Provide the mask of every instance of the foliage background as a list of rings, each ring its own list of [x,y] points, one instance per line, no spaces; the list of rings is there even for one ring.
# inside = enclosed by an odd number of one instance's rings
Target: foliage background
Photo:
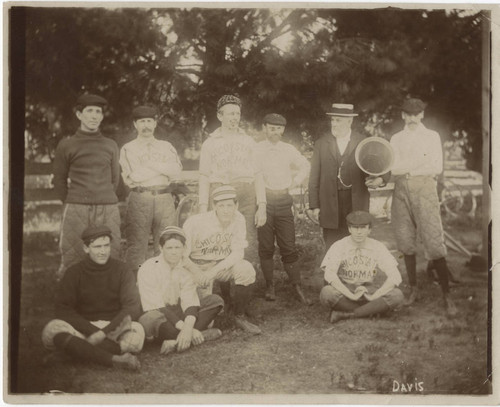
[[[261,117],[272,110],[285,115],[288,121],[286,137],[305,151],[328,127],[324,114],[333,102],[354,103],[360,115],[356,126],[370,134],[388,137],[401,127],[398,105],[409,95],[421,97],[428,102],[426,125],[440,132],[443,140],[456,140],[462,144],[469,169],[481,170],[481,19],[488,16],[479,10],[403,10],[390,7],[377,9],[307,9],[103,8],[26,8],[26,129],[25,134],[26,158],[31,161],[50,160],[59,139],[74,133],[77,123],[73,110],[74,100],[83,92],[95,92],[104,95],[110,103],[103,126],[104,133],[112,137],[121,145],[133,137],[131,111],[137,104],[154,104],[161,110],[158,137],[170,140],[185,158],[196,158],[201,143],[218,124],[215,114],[216,100],[225,93],[237,93],[244,101],[242,126],[258,137]]]

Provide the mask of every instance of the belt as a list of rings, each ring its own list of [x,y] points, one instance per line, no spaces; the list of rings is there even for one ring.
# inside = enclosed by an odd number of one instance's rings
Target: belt
[[[143,187],[139,186],[131,189],[134,192],[142,193],[147,192],[151,193],[153,195],[157,195],[169,193],[171,192],[171,190],[170,186],[159,186]]]
[[[266,187],[266,194],[273,195],[282,195],[289,194],[289,193],[288,189],[275,190],[267,189]]]

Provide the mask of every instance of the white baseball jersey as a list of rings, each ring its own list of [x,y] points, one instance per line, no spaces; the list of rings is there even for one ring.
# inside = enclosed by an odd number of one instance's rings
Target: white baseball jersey
[[[214,210],[209,212],[198,214],[187,219],[183,227],[187,237],[186,246],[187,248],[186,252],[189,257],[196,260],[219,261],[224,259],[235,250],[245,249],[248,245],[246,238],[246,227],[245,218],[240,212],[236,211],[233,221],[225,229],[221,224]]]
[[[218,127],[203,144],[201,149],[199,173],[209,178],[210,183],[220,182],[226,184],[233,182],[252,182],[257,174],[260,170],[255,152],[256,142],[249,136],[240,130],[231,135],[223,135]]]
[[[397,262],[383,243],[371,238],[366,238],[365,242],[360,246],[356,245],[353,241],[350,235],[332,244],[323,261],[321,266],[325,271],[324,279],[330,284],[332,281],[332,275],[335,273],[344,284],[352,286],[357,286],[365,284],[379,283],[378,274],[382,272],[396,286],[400,284],[402,280],[401,276],[397,268]]]

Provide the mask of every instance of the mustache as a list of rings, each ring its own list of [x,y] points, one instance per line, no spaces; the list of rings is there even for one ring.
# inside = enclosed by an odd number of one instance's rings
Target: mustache
[[[151,128],[145,127],[147,128],[142,128],[141,131],[142,133],[147,132],[153,132],[153,129]]]

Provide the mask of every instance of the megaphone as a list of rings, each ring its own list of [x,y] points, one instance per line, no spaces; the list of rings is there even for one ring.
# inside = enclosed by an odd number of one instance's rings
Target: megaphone
[[[388,141],[380,137],[368,137],[359,143],[355,151],[355,160],[359,168],[366,173],[373,176],[378,176],[387,173],[392,167],[394,160],[394,150]]]

